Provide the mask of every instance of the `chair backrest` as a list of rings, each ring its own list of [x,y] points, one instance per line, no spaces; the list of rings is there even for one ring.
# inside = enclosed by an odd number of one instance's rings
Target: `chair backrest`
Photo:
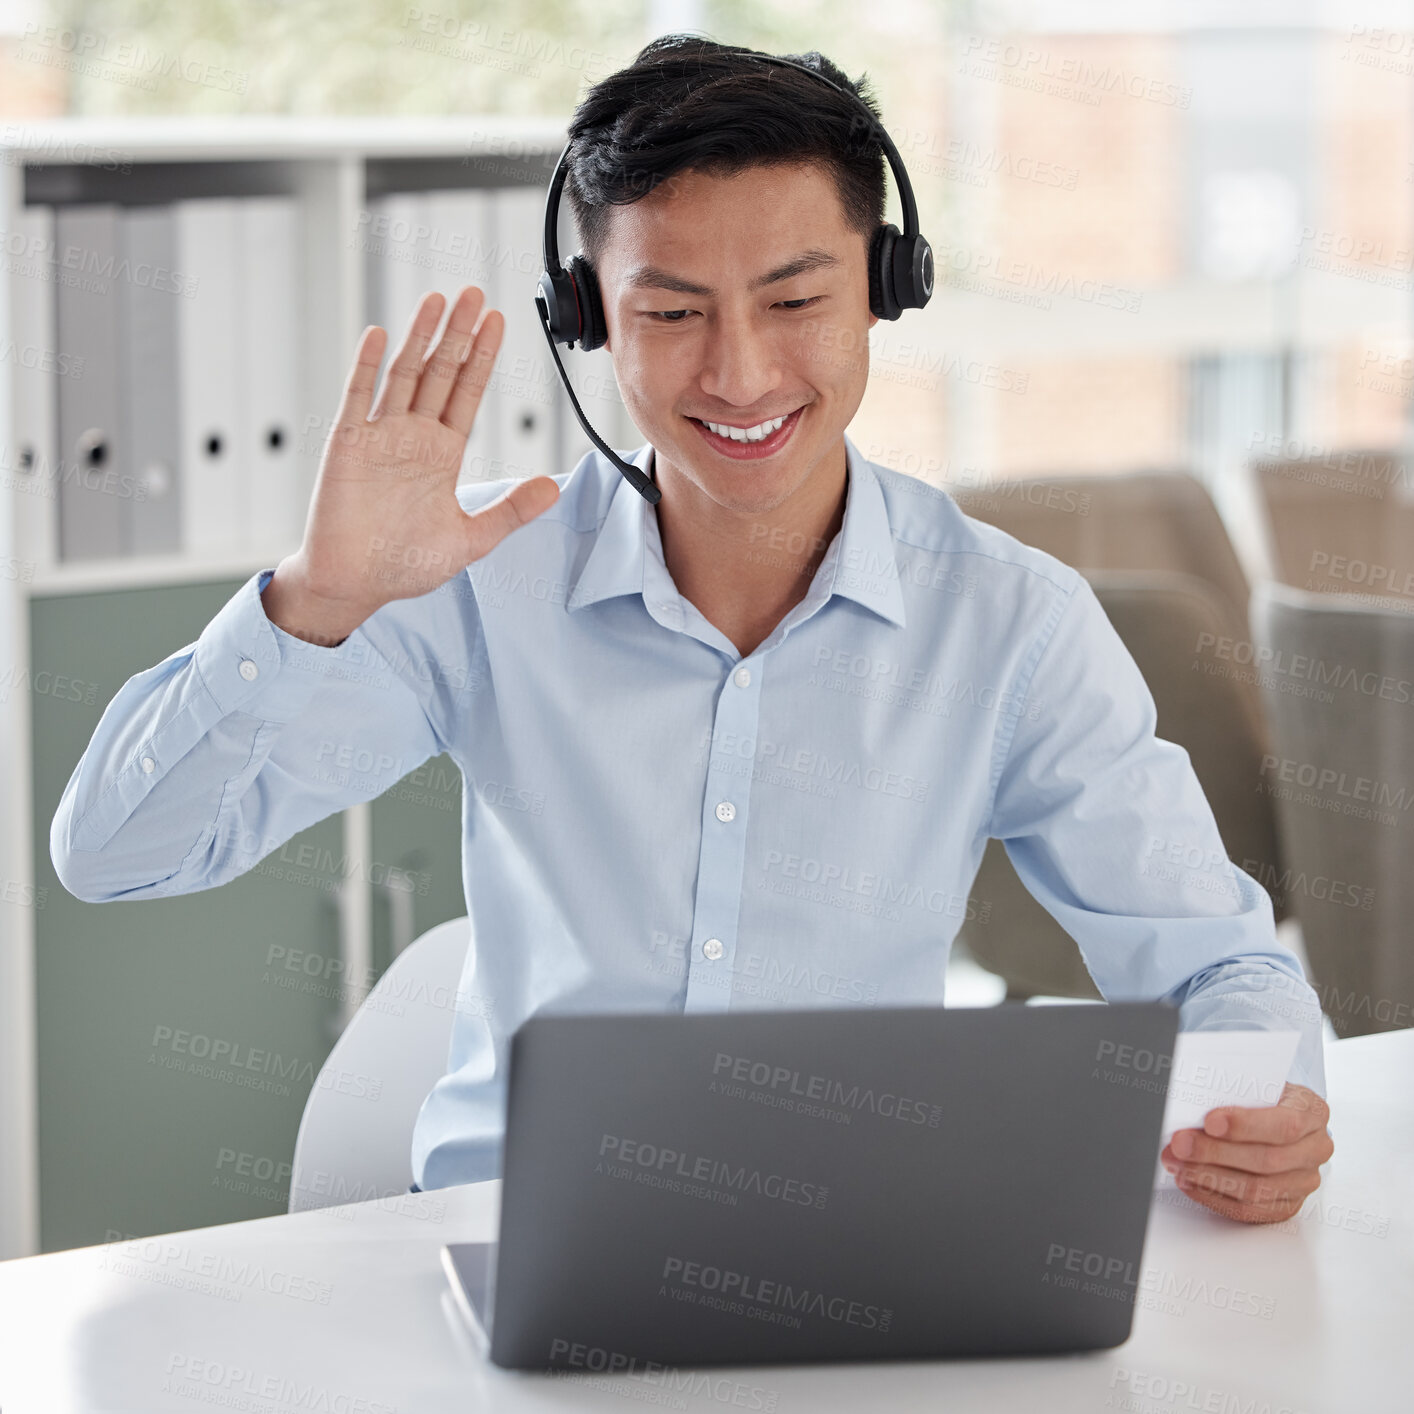
[[[1262,766],[1270,751],[1257,688],[1245,672],[1208,671],[1229,666],[1205,650],[1231,629],[1228,606],[1205,581],[1185,574],[1091,571],[1086,574],[1102,606],[1139,667],[1157,707],[1157,735],[1184,747],[1211,806],[1228,855],[1269,890],[1278,920],[1287,914],[1281,857],[1271,802],[1261,790]],[[1098,996],[1072,939],[1027,892],[1000,843],[990,841],[972,891],[975,904],[959,935],[977,962],[1005,978],[1011,995]]]
[[[979,487],[949,486],[948,491],[965,513],[987,522],[1083,571],[1163,571],[1187,574],[1204,580],[1227,605],[1240,631],[1245,632],[1249,589],[1247,579],[1215,503],[1201,482],[1182,470],[1156,470],[1113,475],[1061,476],[1026,478]]]
[[[367,996],[328,1056],[307,1099],[295,1146],[289,1196],[290,1213],[406,1193],[412,1181],[410,1159],[413,1128],[422,1103],[446,1072],[457,991],[471,941],[470,919],[462,917],[434,926],[400,953]]]
[[[1156,702],[1156,735],[1185,747],[1213,813],[1229,857],[1271,892],[1278,921],[1288,912],[1280,884],[1281,858],[1273,808],[1260,788],[1263,762],[1269,751],[1269,734],[1259,687],[1254,676],[1215,652],[1229,623],[1226,606],[1204,581],[1188,575],[1090,572],[1088,578],[1108,616],[1140,670]]]
[[[1409,922],[1414,903],[1414,673],[1414,612],[1398,607],[1382,607],[1271,583],[1257,585],[1253,601],[1253,636],[1271,655],[1264,682],[1273,742],[1264,773],[1264,787],[1273,800],[1291,881],[1289,891],[1303,934],[1313,983],[1339,1037],[1414,1026],[1414,939]]]
[[[1319,593],[1395,595],[1414,607],[1414,459],[1393,449],[1352,449],[1289,459],[1260,458],[1251,463],[1270,525],[1275,561],[1274,572],[1286,585]]]

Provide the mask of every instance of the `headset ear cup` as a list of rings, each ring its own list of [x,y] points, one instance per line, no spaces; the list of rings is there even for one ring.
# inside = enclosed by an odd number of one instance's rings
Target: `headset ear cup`
[[[895,243],[892,255],[893,288],[897,302],[904,308],[923,308],[932,296],[934,274],[932,253],[928,242],[920,233],[912,236],[901,235]]]
[[[588,351],[602,347],[607,338],[607,328],[596,275],[590,262],[584,256],[576,255],[570,259],[568,268],[573,277],[580,316],[580,326],[582,331],[581,348]]]
[[[893,251],[900,232],[892,223],[880,223],[871,241],[868,260],[870,310],[880,318],[894,321],[902,311],[895,297],[893,282]]]
[[[549,326],[551,337],[557,343],[571,345],[579,338],[580,321],[573,284],[567,271],[562,266],[553,272],[546,271],[540,276],[538,301],[543,306],[545,320]]]
[[[874,314],[880,315],[882,304],[882,298],[880,290],[880,265],[879,254],[885,227],[881,224],[875,231],[868,246],[867,263],[869,308]]]

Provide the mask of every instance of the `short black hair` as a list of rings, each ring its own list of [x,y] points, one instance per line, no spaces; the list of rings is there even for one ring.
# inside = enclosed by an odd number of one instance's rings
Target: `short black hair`
[[[637,202],[674,173],[688,168],[726,177],[757,165],[815,162],[833,174],[847,224],[869,240],[884,217],[886,160],[876,132],[883,122],[865,77],[853,82],[819,51],[779,56],[802,63],[857,95],[857,100],[787,65],[762,63],[753,50],[687,34],[668,34],[651,41],[629,65],[594,85],[577,106],[570,124],[565,194],[573,212],[583,252],[593,264],[601,255],[606,241],[610,206]]]

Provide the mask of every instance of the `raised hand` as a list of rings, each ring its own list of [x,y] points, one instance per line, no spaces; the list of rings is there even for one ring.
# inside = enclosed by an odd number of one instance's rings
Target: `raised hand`
[[[326,443],[300,550],[283,560],[261,596],[268,618],[294,635],[319,643],[336,644],[386,602],[429,593],[491,550],[510,533],[552,505],[560,492],[550,476],[529,477],[477,512],[465,513],[454,495],[463,454],[502,339],[505,320],[498,310],[483,310],[484,293],[476,286],[460,290],[441,338],[425,357],[443,310],[444,296],[434,292],[423,296],[373,405],[377,371],[386,345],[387,331],[372,325],[361,336],[334,427]]]

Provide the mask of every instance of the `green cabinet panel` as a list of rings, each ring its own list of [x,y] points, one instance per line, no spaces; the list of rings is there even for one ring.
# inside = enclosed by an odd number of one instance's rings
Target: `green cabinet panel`
[[[374,973],[381,976],[398,945],[465,911],[461,858],[461,774],[449,755],[432,758],[371,805],[371,858],[366,871],[346,859],[342,817],[333,815],[288,840],[242,877],[216,889],[167,899],[91,904],[74,899],[57,880],[48,851],[49,828],[64,788],[107,703],[126,679],[196,639],[243,580],[36,597],[31,605],[37,1001],[41,1239],[45,1251],[285,1212],[295,1138],[306,1098],[338,1032],[346,983],[338,948],[338,893],[345,880],[371,888]]]
[[[370,879],[373,885],[373,957],[375,970],[381,973],[391,961],[395,950],[438,924],[466,914],[462,858],[462,779],[459,767],[448,754],[429,759],[377,799],[372,806]]]
[[[195,640],[242,580],[36,597],[31,606],[36,955],[41,1241],[43,1251],[101,1242],[117,1234],[140,1236],[284,1212],[288,1201],[289,1165],[305,1100],[330,1047],[340,997],[336,893],[344,868],[342,818],[336,814],[303,831],[242,877],[217,889],[166,899],[89,904],[75,899],[57,882],[48,848],[50,825],[64,788],[106,705],[127,678]]]

